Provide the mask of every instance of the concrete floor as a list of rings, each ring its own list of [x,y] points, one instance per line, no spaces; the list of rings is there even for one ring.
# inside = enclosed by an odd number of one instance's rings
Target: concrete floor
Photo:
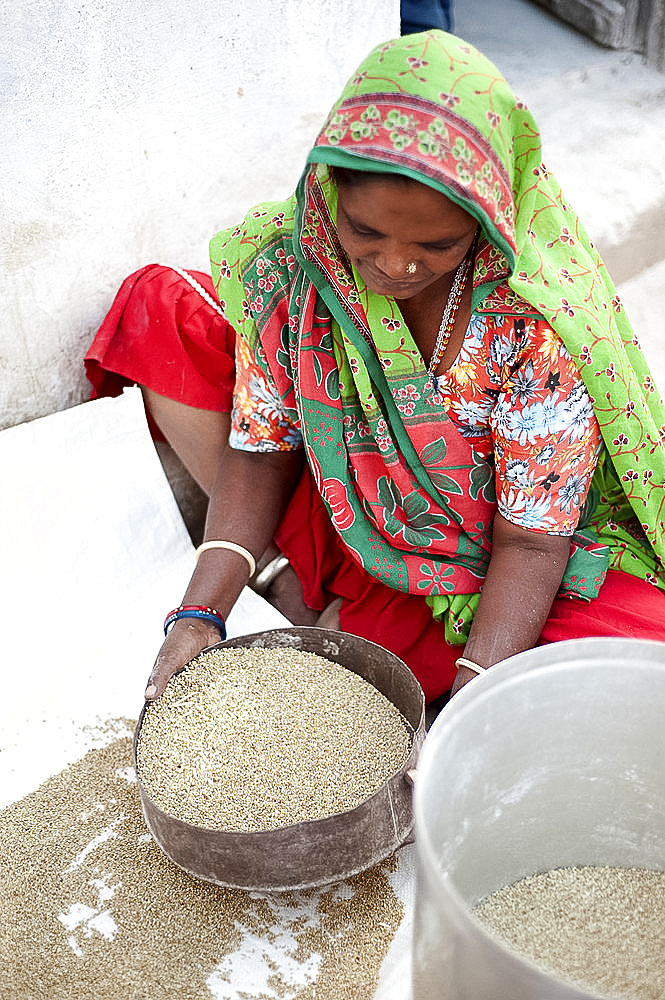
[[[492,59],[516,89],[536,75],[550,77],[564,74],[590,62],[614,60],[613,53],[595,43],[529,0],[454,0],[455,33],[474,44]]]

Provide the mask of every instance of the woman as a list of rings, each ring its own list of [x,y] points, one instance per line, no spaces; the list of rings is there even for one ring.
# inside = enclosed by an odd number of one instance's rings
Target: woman
[[[536,123],[490,62],[462,40],[435,30],[378,46],[359,68],[321,130],[294,198],[253,208],[242,224],[212,239],[212,281],[224,316],[235,332],[237,373],[228,449],[228,404],[202,391],[195,399],[161,388],[154,369],[174,370],[179,386],[228,362],[228,328],[198,337],[182,330],[162,361],[112,324],[87,356],[92,379],[109,369],[142,384],[151,417],[210,494],[205,543],[181,607],[167,617],[166,635],[145,695],[158,697],[172,673],[224,632],[223,620],[273,538],[298,577],[304,600],[292,618],[361,634],[394,650],[412,666],[430,700],[459,687],[504,657],[542,642],[586,635],[621,635],[665,639],[665,453],[665,413],[613,286],[579,221],[542,163]]]

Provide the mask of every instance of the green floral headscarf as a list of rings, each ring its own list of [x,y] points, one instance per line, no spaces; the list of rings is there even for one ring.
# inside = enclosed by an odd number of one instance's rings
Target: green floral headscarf
[[[596,478],[597,492],[625,494],[654,552],[665,562],[665,410],[636,338],[605,267],[581,223],[542,161],[539,129],[525,104],[517,99],[497,68],[476,49],[455,36],[434,31],[406,36],[377,47],[359,67],[332,110],[310,154],[309,161],[366,170],[399,172],[443,192],[477,219],[495,252],[479,257],[475,273],[473,304],[477,311],[491,313],[511,308],[510,299],[495,300],[491,292],[503,281],[554,328],[575,360],[591,397],[611,461],[600,468]]]

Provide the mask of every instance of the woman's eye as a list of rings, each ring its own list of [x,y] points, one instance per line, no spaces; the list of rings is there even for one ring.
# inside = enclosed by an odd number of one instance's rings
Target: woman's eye
[[[431,251],[438,252],[447,252],[451,250],[456,246],[455,242],[451,243],[430,243],[422,244],[423,248]]]
[[[362,228],[355,224],[351,223],[351,227],[356,235],[364,237],[375,237],[378,235],[375,231]]]

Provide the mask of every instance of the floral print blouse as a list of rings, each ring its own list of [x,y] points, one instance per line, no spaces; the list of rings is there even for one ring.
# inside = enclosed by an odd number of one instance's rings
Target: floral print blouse
[[[438,391],[429,393],[428,404],[443,415],[485,457],[494,456],[498,510],[508,520],[526,529],[571,536],[576,528],[601,448],[601,435],[588,392],[579,377],[574,363],[559,337],[544,320],[473,314],[455,364],[438,379]],[[236,356],[237,374],[229,444],[236,449],[256,451],[290,450],[303,447],[299,427],[290,420],[276,390],[259,367],[241,338],[237,338]],[[408,418],[418,400],[421,388],[416,383],[399,387],[397,407]]]

